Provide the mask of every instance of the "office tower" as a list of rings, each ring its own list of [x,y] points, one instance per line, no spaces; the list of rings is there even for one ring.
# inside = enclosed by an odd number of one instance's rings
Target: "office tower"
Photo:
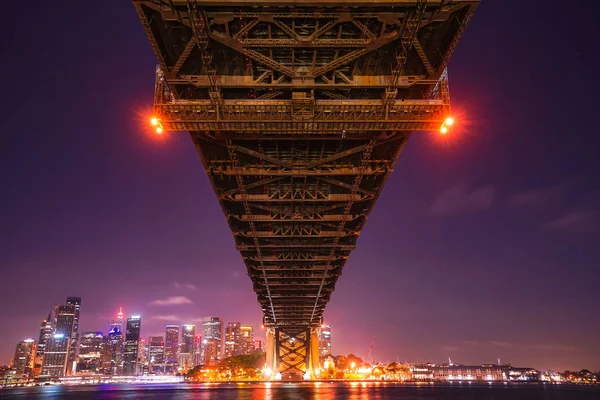
[[[79,362],[77,367],[77,371],[98,372],[103,368],[103,344],[104,340],[103,333],[98,331],[99,332],[86,332],[81,334],[79,346]]]
[[[212,338],[202,339],[202,349],[203,365],[208,366],[213,366],[217,365],[219,361],[220,351],[220,340]]]
[[[55,333],[49,337],[45,347],[41,375],[45,377],[61,377],[66,374],[68,359],[68,354],[70,343],[70,336],[62,333]]]
[[[78,318],[78,308],[76,304],[65,304],[63,305],[55,306],[55,313],[54,334],[61,334],[69,337],[69,347],[67,350],[67,367],[65,373],[69,375],[72,374],[75,361],[76,348],[71,344],[75,334],[74,333],[75,319]]]
[[[259,352],[264,352],[264,343],[260,340],[254,340],[254,351]]]
[[[319,344],[319,354],[321,357],[326,356],[331,354],[331,330],[329,325],[322,324],[318,330]]]
[[[140,336],[141,320],[141,316],[132,316],[127,319],[126,327],[124,351],[123,362],[123,374],[127,376],[133,376],[138,374],[138,353]]]
[[[66,300],[66,305],[74,306],[75,307],[74,311],[72,331],[71,336],[70,347],[68,357],[68,373],[72,373],[75,371],[75,367],[79,350],[79,323],[81,304],[81,297],[69,296]]]
[[[165,372],[176,372],[177,368],[178,358],[179,336],[179,325],[167,325],[166,330],[164,350],[164,354]]]
[[[110,321],[110,331],[114,328],[118,328],[118,331],[123,332],[123,314],[121,306],[118,313],[116,319]]]
[[[104,339],[103,358],[103,369],[105,374],[112,375],[121,375],[123,370],[123,362],[124,340],[123,333],[115,326]]]
[[[192,359],[194,347],[195,325],[191,325],[181,325],[181,343],[180,352],[178,356],[178,365],[183,368],[188,368],[193,367],[193,359]]]
[[[200,365],[203,363],[202,356],[202,336],[194,336],[193,364],[195,366]]]
[[[35,363],[40,365],[40,369],[43,359],[44,352],[47,341],[52,334],[53,328],[52,321],[53,321],[52,317],[52,313],[49,313],[47,318],[42,321],[40,327],[40,334],[39,334],[37,350],[36,355],[36,359]]]
[[[36,355],[37,345],[36,341],[33,339],[26,339],[17,344],[12,366],[16,376],[19,378],[23,377],[28,378],[33,377],[33,372]]]
[[[140,338],[138,348],[138,374],[143,374],[148,372],[148,345],[145,338]]]
[[[241,336],[240,323],[236,322],[233,323],[229,322],[225,329],[224,355],[224,359],[234,356],[240,355]]]
[[[164,338],[161,336],[150,336],[148,342],[148,354],[149,372],[160,373],[164,373]]]
[[[216,360],[219,361],[223,358],[223,345],[222,336],[223,328],[222,319],[219,317],[207,317],[203,319],[203,346],[207,339],[212,339],[216,340],[217,346],[217,356]],[[215,343],[211,342],[211,347]],[[202,358],[206,359],[206,355]]]
[[[248,355],[254,353],[254,345],[253,328],[250,326],[240,326],[240,334],[241,334],[240,338],[239,355]]]

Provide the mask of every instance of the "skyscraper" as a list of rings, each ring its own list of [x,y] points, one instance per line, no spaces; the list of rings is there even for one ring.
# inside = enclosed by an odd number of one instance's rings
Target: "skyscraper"
[[[209,338],[202,340],[203,348],[202,354],[203,356],[203,360],[202,364],[206,366],[216,366],[219,360],[220,343],[218,339]]]
[[[196,366],[203,364],[202,355],[202,336],[197,335],[194,339],[194,346],[193,361],[193,365]]]
[[[234,356],[240,355],[241,340],[240,322],[229,322],[225,329],[224,357],[224,359]]]
[[[34,339],[26,339],[17,344],[12,366],[15,372],[15,375],[19,378],[28,378],[33,377],[33,372],[36,354],[37,344]]]
[[[147,339],[141,338],[139,339],[138,352],[138,374],[142,374],[148,371],[147,366],[148,368],[148,346],[146,340]]]
[[[52,334],[53,328],[52,321],[53,323],[52,314],[53,313],[49,313],[47,318],[42,321],[40,327],[40,332],[39,336],[38,341],[35,364],[36,364],[36,369],[41,369],[41,365],[43,361],[43,357],[46,345],[47,342]]]
[[[179,333],[179,325],[167,325],[166,330],[164,350],[164,354],[165,372],[176,372],[177,368],[178,359]]]
[[[70,343],[70,347],[68,357],[68,368],[67,373],[73,373],[75,370],[76,363],[79,350],[79,323],[81,304],[81,297],[69,296],[66,300],[66,305],[74,306],[73,324]]]
[[[141,323],[141,316],[132,316],[127,319],[125,339],[123,362],[123,374],[127,376],[133,376],[138,374],[138,356],[140,335]]]
[[[103,344],[104,339],[102,332],[85,332],[80,337],[79,361],[77,369],[78,371],[99,372],[102,368],[103,364],[102,360]]]
[[[70,343],[70,336],[62,333],[54,333],[47,341],[44,353],[42,368],[42,376],[49,377],[63,377],[66,373],[68,358],[68,354]]]
[[[331,354],[331,330],[329,325],[322,324],[318,329],[319,345],[319,356],[323,357]]]
[[[240,338],[239,355],[248,355],[254,353],[254,346],[253,327],[249,326],[241,326],[240,329],[241,336]]]
[[[71,344],[76,334],[74,333],[75,321],[79,316],[78,312],[79,308],[76,304],[65,304],[63,305],[55,306],[55,313],[54,334],[59,334],[63,335],[69,339],[69,347],[67,350],[67,364],[65,374],[72,374],[75,362],[75,357],[77,349]]]
[[[114,328],[118,328],[119,332],[123,332],[123,314],[121,306],[118,313],[116,319],[110,321],[110,331]]]
[[[148,342],[148,353],[149,371],[156,373],[164,373],[164,338],[161,336],[150,336]]]
[[[123,370],[123,360],[124,340],[123,333],[115,326],[104,339],[103,354],[103,369],[105,374],[114,375],[121,375]]]
[[[191,325],[187,324],[181,326],[181,343],[180,352],[178,358],[178,365],[183,368],[188,368],[193,367],[193,355],[194,345],[195,329],[195,325]]]
[[[216,343],[217,351],[217,356],[216,360],[218,361],[223,358],[223,345],[222,336],[223,328],[222,319],[219,317],[207,317],[203,319],[203,345],[208,344],[207,339],[214,339],[216,342],[211,341],[211,346],[215,346]],[[206,360],[206,354],[202,357]],[[204,354],[204,348],[203,351]]]

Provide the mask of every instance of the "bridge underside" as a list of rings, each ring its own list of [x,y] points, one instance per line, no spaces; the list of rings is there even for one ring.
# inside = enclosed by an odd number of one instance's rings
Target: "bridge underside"
[[[265,0],[260,3],[241,1],[134,0],[135,6],[158,59],[155,99],[156,126],[167,131],[189,131],[235,238],[262,309],[269,336],[267,375],[274,379],[278,371],[285,377],[318,376],[317,339],[312,340],[336,283],[366,221],[412,131],[441,129],[450,113],[446,65],[478,1],[325,1],[303,2]]]

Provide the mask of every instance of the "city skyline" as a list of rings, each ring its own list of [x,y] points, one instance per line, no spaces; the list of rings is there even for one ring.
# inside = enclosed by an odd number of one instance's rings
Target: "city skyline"
[[[435,361],[450,358],[466,364],[500,359],[517,364],[557,370],[584,368],[600,370],[597,338],[600,322],[589,313],[597,301],[599,222],[599,138],[593,114],[598,82],[590,80],[599,57],[595,51],[593,13],[583,15],[574,7],[565,8],[565,27],[558,32],[552,21],[555,10],[517,1],[502,8],[481,4],[450,64],[450,83],[458,125],[456,135],[414,134],[371,215],[325,311],[325,322],[335,328],[334,353],[366,355],[374,335],[374,359]],[[0,198],[0,219],[7,238],[0,245],[0,302],[11,305],[0,310],[4,330],[0,358],[5,363],[14,355],[15,344],[29,337],[37,340],[41,319],[69,293],[84,297],[78,332],[103,331],[121,305],[128,315],[142,315],[143,337],[164,336],[166,324],[202,324],[194,319],[214,314],[258,328],[263,317],[245,267],[188,135],[170,134],[159,140],[144,130],[152,103],[155,58],[129,1],[121,4],[87,4],[89,20],[75,17],[80,10],[60,10],[46,3],[26,19],[29,24],[46,26],[51,18],[71,24],[68,31],[47,29],[47,48],[34,55],[25,49],[36,47],[40,34],[23,29],[25,15],[7,4],[8,23],[15,40],[0,44],[3,53],[20,57],[19,65],[4,63],[0,68],[8,79],[2,102],[7,117],[1,121],[6,140],[0,178],[9,194]],[[553,62],[557,45],[568,44],[578,70],[576,74]],[[23,105],[33,93],[49,93],[37,99],[37,118]],[[510,17],[514,24],[505,36],[496,34]],[[28,281],[25,292],[21,283],[23,274],[45,278]],[[97,26],[110,19],[112,30],[100,32]],[[58,108],[55,94],[68,92]],[[520,7],[519,16],[509,16],[512,7]],[[70,42],[76,50],[60,47]]]

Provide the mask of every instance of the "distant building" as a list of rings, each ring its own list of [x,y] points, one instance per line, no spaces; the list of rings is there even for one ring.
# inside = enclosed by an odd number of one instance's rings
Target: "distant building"
[[[148,372],[148,345],[145,339],[141,338],[140,337],[138,347],[138,374],[143,374]]]
[[[324,324],[319,327],[318,331],[319,343],[319,356],[324,357],[331,354],[331,329],[329,325]]]
[[[203,350],[202,352],[203,356],[203,360],[202,365],[207,366],[214,366],[218,364],[219,360],[220,344],[220,340],[212,338],[202,339],[202,346]]]
[[[503,367],[499,365],[488,364],[471,366],[467,365],[451,364],[444,364],[440,365],[430,364],[417,364],[411,366],[410,370],[413,380],[422,381],[441,381],[445,382],[460,381],[466,381],[491,382],[504,380]]]
[[[194,345],[193,362],[194,366],[202,365],[203,361],[202,356],[202,336],[198,335],[194,337]]]
[[[18,378],[28,378],[33,377],[33,373],[36,355],[37,343],[34,339],[25,339],[17,344],[13,361],[12,367],[15,373]]]
[[[133,376],[138,374],[138,369],[139,365],[138,358],[141,322],[141,316],[133,316],[127,319],[125,338],[123,361],[123,374],[127,376]]]
[[[195,325],[186,325],[181,325],[181,343],[180,352],[178,356],[178,363],[179,367],[184,368],[190,368],[194,366],[193,363],[194,341],[195,333]]]
[[[43,361],[43,357],[47,341],[53,333],[53,322],[52,313],[49,313],[47,318],[41,321],[40,330],[37,347],[35,364],[34,368],[37,374],[41,373],[41,366]]]
[[[213,339],[210,345],[214,346],[216,342],[217,350],[217,356],[216,360],[219,361],[223,358],[223,354],[224,348],[222,339],[223,333],[223,328],[222,319],[219,317],[205,317],[202,322],[203,328],[203,347],[207,339]],[[203,359],[206,360],[207,358],[204,354],[204,346],[203,348]]]
[[[264,345],[263,341],[259,340],[254,340],[253,344],[254,350],[254,351],[259,352],[264,352]]]
[[[119,332],[123,332],[124,331],[123,322],[123,314],[121,306],[117,315],[117,319],[111,320],[110,325],[110,330],[114,329],[112,328],[117,328]]]
[[[164,350],[165,373],[173,372],[177,371],[178,360],[179,340],[179,325],[167,325],[166,330]]]
[[[234,356],[240,355],[241,339],[241,326],[239,322],[229,322],[225,329],[224,355],[224,359]]]
[[[105,374],[112,375],[121,375],[123,370],[124,337],[122,332],[116,327],[113,327],[104,339],[103,354],[103,369]]]
[[[48,340],[46,344],[44,353],[41,376],[46,377],[60,377],[65,376],[67,368],[69,347],[70,345],[70,336],[62,333],[54,333]]]
[[[82,333],[79,346],[79,362],[77,366],[77,372],[84,372],[96,373],[101,371],[103,367],[103,346],[104,338],[102,332],[98,331],[99,332],[88,332]]]
[[[150,336],[148,340],[148,356],[149,372],[156,373],[164,373],[164,347],[165,345],[163,336]]]
[[[76,363],[79,350],[79,323],[81,304],[81,297],[69,296],[66,300],[66,304],[74,307],[73,323],[71,335],[70,347],[68,357],[68,369],[67,373],[72,374],[75,370]]]
[[[240,336],[239,355],[248,355],[254,352],[254,344],[253,327],[249,326],[240,326]]]

